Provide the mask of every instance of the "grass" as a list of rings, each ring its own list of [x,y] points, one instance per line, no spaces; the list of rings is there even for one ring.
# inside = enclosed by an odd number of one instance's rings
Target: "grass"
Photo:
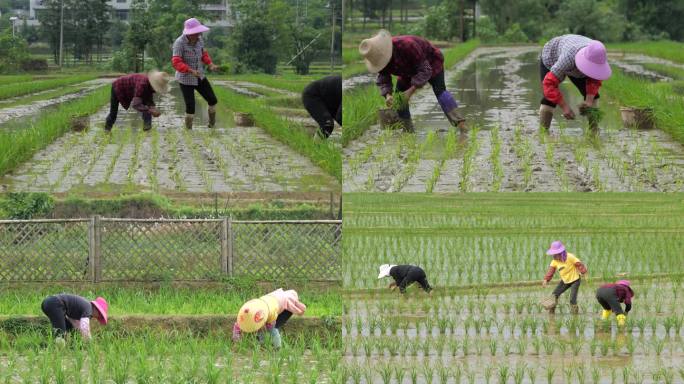
[[[217,78],[234,81],[244,81],[258,84],[273,88],[282,89],[297,93],[301,93],[308,84],[317,79],[324,76],[305,76],[293,74],[268,75],[262,74],[241,74],[239,75],[221,76]]]
[[[586,260],[592,276],[604,277],[623,271],[635,276],[671,272],[670,264],[677,259],[684,228],[680,219],[684,211],[680,195],[627,193],[596,194],[550,193],[518,194],[477,193],[460,195],[390,194],[346,194],[344,202],[345,222],[345,286],[352,288],[380,288],[382,282],[368,273],[368,266],[386,263],[410,263],[424,266],[436,286],[461,286],[536,281],[543,275],[546,265],[543,252],[551,241],[559,239],[582,260]],[[496,263],[511,254],[515,254],[516,267]],[[495,269],[476,266],[498,264]],[[391,250],[392,257],[387,259],[385,250]],[[445,271],[444,265],[452,266]]]
[[[616,99],[623,105],[637,107],[649,107],[653,108],[657,127],[669,133],[680,143],[684,143],[684,127],[681,122],[684,121],[684,98],[673,94],[671,85],[666,83],[660,84],[634,78],[617,72],[612,75],[611,80],[605,82],[603,86],[611,97]]]
[[[650,41],[621,43],[612,43],[607,46],[609,50],[626,52],[631,53],[638,53],[661,58],[684,64],[684,43],[665,40],[660,41]]]
[[[342,178],[341,161],[341,155],[339,150],[333,143],[326,141],[316,142],[299,124],[287,121],[271,111],[264,101],[256,100],[221,87],[216,87],[215,91],[219,99],[232,110],[252,114],[258,126],[262,128],[274,138],[289,146],[299,153],[309,158],[314,163],[341,182]]]
[[[669,77],[675,80],[684,80],[684,69],[676,67],[673,67],[669,65],[656,63],[643,63],[642,66],[647,69]]]
[[[8,98],[21,96],[46,90],[58,88],[95,79],[96,75],[79,75],[77,76],[72,76],[54,79],[25,82],[20,82],[3,86],[0,90],[0,100],[6,99]]]
[[[21,130],[0,133],[0,174],[4,174],[23,162],[28,160],[36,153],[70,130],[70,122],[72,117],[89,115],[95,112],[105,104],[109,98],[110,87],[100,87],[87,97],[61,104],[53,110],[45,113],[35,121],[32,125]]]

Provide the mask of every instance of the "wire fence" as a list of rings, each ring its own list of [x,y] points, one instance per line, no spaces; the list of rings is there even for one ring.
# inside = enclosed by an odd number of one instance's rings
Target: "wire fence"
[[[217,280],[226,277],[248,276],[263,279],[295,278],[313,280],[340,280],[340,255],[342,222],[337,220],[277,221],[235,221],[228,219],[115,219],[96,216],[88,219],[41,220],[0,220],[0,281],[92,281]]]

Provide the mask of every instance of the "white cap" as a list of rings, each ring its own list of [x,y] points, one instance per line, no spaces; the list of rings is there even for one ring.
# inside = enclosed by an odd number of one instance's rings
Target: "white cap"
[[[397,265],[384,264],[379,267],[379,272],[378,279],[382,279],[381,278],[390,276],[390,269]]]

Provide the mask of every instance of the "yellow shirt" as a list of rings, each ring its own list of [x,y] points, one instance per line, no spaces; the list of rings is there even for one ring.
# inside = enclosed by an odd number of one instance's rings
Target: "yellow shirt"
[[[561,278],[564,283],[569,284],[579,279],[580,275],[579,271],[574,264],[581,261],[574,255],[570,253],[567,253],[567,257],[565,263],[559,260],[553,259],[550,266],[556,268]]]

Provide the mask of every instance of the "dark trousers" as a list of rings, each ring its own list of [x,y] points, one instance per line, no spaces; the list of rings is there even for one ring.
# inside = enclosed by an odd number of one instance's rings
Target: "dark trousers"
[[[283,312],[279,314],[276,320],[275,325],[274,327],[278,329],[282,328],[287,322],[291,317],[293,315],[292,312],[288,311],[289,310],[284,310]]]
[[[557,298],[562,294],[568,289],[571,288],[570,304],[575,305],[577,304],[577,297],[579,288],[581,283],[581,279],[577,279],[577,280],[571,283],[567,284],[561,280],[554,290],[553,295]]]
[[[110,111],[106,118],[106,129],[111,129],[115,122],[117,118],[118,112],[119,101],[115,94],[113,86],[112,87],[110,101]],[[143,112],[142,117],[144,122],[147,126],[151,125],[152,115],[148,112]]]
[[[302,101],[306,109],[311,116],[317,123],[319,126],[320,130],[326,138],[330,136],[334,128],[333,120],[342,126],[342,110],[341,105],[333,106],[327,105],[323,99],[317,95],[304,92],[302,96]]]
[[[596,297],[600,305],[606,310],[610,310],[617,314],[624,314],[622,307],[619,302],[615,289],[610,287],[604,287],[597,290]]]
[[[430,292],[432,289],[427,280],[425,272],[419,268],[412,268],[406,275],[399,285],[400,291],[401,293],[405,293],[406,288],[413,283],[416,282],[427,292]]]
[[[209,106],[213,106],[217,104],[217,99],[211,86],[207,78],[206,77],[198,81],[198,86],[190,85],[180,84],[180,88],[183,96],[186,107],[186,114],[195,114],[195,96],[194,94],[195,90],[206,100]]]
[[[56,337],[61,337],[68,331],[72,330],[74,328],[66,318],[64,303],[55,296],[49,296],[41,303],[41,309],[45,315],[49,318],[53,331],[53,335]]]
[[[571,76],[567,76],[570,80],[580,92],[585,99],[586,97],[586,83],[587,79],[586,77],[582,78],[576,78]],[[551,70],[546,67],[540,58],[540,76],[542,83],[547,73]],[[541,104],[547,105],[555,108],[556,104],[550,101],[544,97],[541,98]],[[601,95],[597,94],[594,99],[598,99]]]
[[[432,77],[428,82],[432,87],[434,93],[436,97],[439,97],[446,89],[444,73],[443,71],[438,74]],[[411,87],[411,78],[403,78],[401,77],[397,79],[396,90],[397,91],[403,92],[407,90]],[[402,118],[410,118],[411,116],[409,108],[398,111],[398,115]]]

